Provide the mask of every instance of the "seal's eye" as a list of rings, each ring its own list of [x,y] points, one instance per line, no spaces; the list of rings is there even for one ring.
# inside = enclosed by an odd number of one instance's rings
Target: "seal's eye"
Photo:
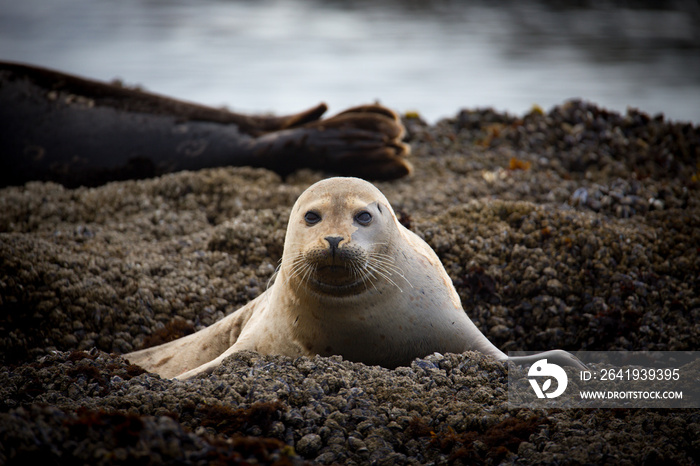
[[[304,218],[308,226],[314,225],[319,222],[321,221],[321,216],[315,212],[311,211],[309,211],[305,214]]]
[[[355,216],[355,220],[359,223],[364,226],[366,226],[370,224],[372,220],[372,216],[369,212],[365,211],[362,211]]]

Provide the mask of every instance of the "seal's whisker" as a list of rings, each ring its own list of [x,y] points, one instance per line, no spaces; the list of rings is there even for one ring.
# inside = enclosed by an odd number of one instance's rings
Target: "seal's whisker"
[[[295,267],[293,275],[290,278],[290,280],[295,279],[298,281],[296,289],[298,290],[301,285],[304,281],[304,276],[308,267],[308,265],[303,264],[299,264],[299,266]]]
[[[291,278],[301,278],[310,266],[310,264],[305,261],[298,259],[293,262],[293,273]]]
[[[399,266],[395,265],[395,258],[389,255],[378,253],[372,253],[370,256],[370,260],[377,264],[380,264],[390,270],[392,270],[396,273],[403,276],[404,274],[403,270]]]
[[[302,253],[299,253],[292,257],[290,261],[289,267],[290,271],[289,276],[286,277],[286,284],[288,284],[290,280],[300,278],[300,284],[304,282],[308,269],[311,265],[306,262]]]
[[[270,288],[270,287],[274,282],[281,269],[281,259],[280,261],[275,269],[275,270],[269,279],[266,286],[266,290]]]
[[[372,277],[370,273],[367,273],[365,265],[358,265],[353,265],[353,269],[355,277],[360,279],[364,285],[365,289],[369,289],[369,283],[376,289],[376,287],[371,279]]]
[[[414,288],[413,285],[404,274],[403,270],[397,267],[389,267],[385,264],[383,264],[383,265],[387,271],[387,272],[391,273],[392,272],[399,276],[412,288]]]
[[[372,252],[371,255],[374,256],[380,257],[387,260],[391,262],[394,262],[394,256],[392,255],[387,254],[378,252]]]
[[[364,279],[362,274],[357,265],[354,261],[353,261],[348,264],[349,265],[349,269],[354,281],[361,280],[364,282]]]
[[[403,269],[395,265],[393,257],[384,254],[376,253],[372,253],[369,258],[369,262],[375,267],[380,269],[388,275],[392,276],[395,274],[403,278],[406,283],[413,288],[412,284],[406,277]]]
[[[365,266],[374,273],[375,272],[384,279],[391,284],[397,288],[401,293],[403,292],[402,288],[397,285],[391,278],[391,273],[369,262]]]
[[[367,264],[365,263],[361,264],[357,263],[353,263],[352,268],[354,275],[360,279],[364,284],[366,289],[369,289],[368,282],[377,292],[378,290],[372,278],[376,278],[371,272],[367,272]]]
[[[388,271],[392,271],[396,273],[396,274],[403,275],[403,270],[399,267],[394,264],[381,259],[379,259],[373,258],[371,261],[374,265],[382,267]]]
[[[299,282],[297,285],[297,292],[299,288],[301,284],[305,283],[309,280],[310,276],[316,272],[316,265],[308,262],[305,262],[304,267],[305,268],[304,273]]]

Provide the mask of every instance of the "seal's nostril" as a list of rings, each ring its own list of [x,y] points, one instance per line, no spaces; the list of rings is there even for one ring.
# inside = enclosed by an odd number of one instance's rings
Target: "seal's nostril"
[[[338,248],[339,247],[339,243],[344,239],[343,237],[335,236],[330,236],[323,238],[329,243],[331,250],[332,253],[335,254],[335,252]]]

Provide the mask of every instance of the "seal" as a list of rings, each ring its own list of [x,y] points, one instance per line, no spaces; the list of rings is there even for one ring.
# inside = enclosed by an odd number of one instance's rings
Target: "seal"
[[[96,81],[44,68],[0,61],[0,155],[0,186],[19,185],[31,180],[59,182],[67,187],[96,186],[110,181],[153,177],[177,171],[234,165],[243,165],[267,168],[285,176],[300,168],[318,169],[336,174],[374,179],[395,179],[410,174],[413,168],[407,158],[411,148],[402,141],[405,130],[397,114],[388,108],[375,104],[352,107],[329,118],[320,119],[328,107],[323,103],[294,115],[280,116],[244,115],[118,85]]]
[[[489,341],[468,317],[451,280],[434,251],[420,237],[401,225],[385,196],[372,183],[356,178],[329,178],[314,184],[301,194],[292,209],[286,233],[282,260],[270,287],[257,298],[218,322],[198,332],[159,346],[126,354],[129,361],[162,376],[186,379],[211,371],[230,355],[245,350],[290,356],[339,355],[348,360],[392,368],[409,364],[413,359],[435,353],[461,353],[472,349],[503,361],[509,358]],[[574,356],[564,351],[555,350],[535,355],[509,359],[518,363],[534,362],[545,357],[552,362],[583,367]]]

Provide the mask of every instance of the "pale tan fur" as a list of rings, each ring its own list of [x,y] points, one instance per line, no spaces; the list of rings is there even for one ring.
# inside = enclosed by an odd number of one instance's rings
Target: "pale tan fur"
[[[309,187],[299,198],[291,211],[280,269],[271,286],[266,292],[237,311],[213,325],[196,333],[160,346],[127,354],[130,361],[163,376],[187,379],[212,370],[231,354],[244,350],[295,357],[338,354],[349,360],[388,367],[410,364],[413,359],[437,352],[462,352],[473,349],[503,361],[507,356],[490,343],[467,316],[452,282],[434,251],[419,237],[401,225],[384,195],[370,183],[356,178],[330,178]],[[578,365],[574,357],[565,352],[557,350],[540,354],[563,364]],[[310,211],[322,219],[311,226],[304,217]],[[363,211],[371,215],[371,222],[364,226],[357,218]],[[342,238],[334,254],[327,238]],[[518,362],[530,362],[529,358],[518,358]]]

